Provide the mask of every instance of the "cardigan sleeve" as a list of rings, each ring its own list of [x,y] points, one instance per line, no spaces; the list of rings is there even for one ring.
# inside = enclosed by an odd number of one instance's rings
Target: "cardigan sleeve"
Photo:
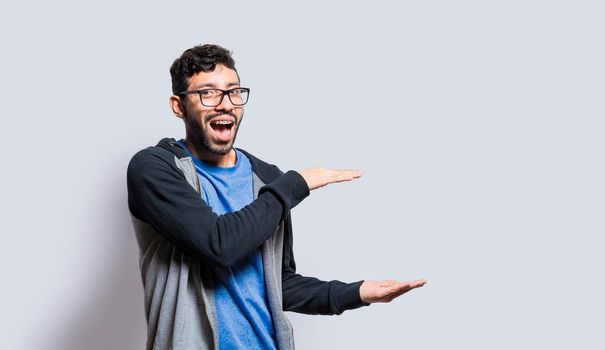
[[[160,151],[150,148],[139,152],[130,161],[127,172],[128,204],[132,215],[148,223],[158,232],[180,249],[192,256],[209,261],[220,266],[229,266],[258,247],[267,239],[273,235],[281,221],[288,215],[289,211],[310,193],[304,178],[294,170],[283,174],[261,188],[257,199],[240,210],[222,215],[216,215],[199,194],[187,181],[181,170],[175,164],[173,155],[166,155]]]

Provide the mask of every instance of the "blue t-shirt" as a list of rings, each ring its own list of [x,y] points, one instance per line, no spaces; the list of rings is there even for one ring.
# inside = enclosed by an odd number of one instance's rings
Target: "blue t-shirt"
[[[263,264],[260,248],[257,249],[228,268],[213,266],[214,292],[218,324],[219,349],[276,349],[276,338],[265,289]],[[203,198],[213,211],[219,215],[239,210],[253,201],[254,197],[252,178],[252,168],[249,159],[241,152],[236,150],[237,158],[235,166],[231,167],[219,167],[203,162],[191,155],[195,165],[201,185]],[[179,144],[187,149],[183,140],[178,140]]]

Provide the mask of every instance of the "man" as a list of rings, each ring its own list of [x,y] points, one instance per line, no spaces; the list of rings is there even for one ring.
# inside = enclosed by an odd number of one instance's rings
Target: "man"
[[[139,246],[148,330],[147,349],[294,349],[293,330],[283,311],[291,311],[312,314],[336,314],[376,302],[387,302],[412,289],[424,285],[425,280],[406,282],[389,281],[327,282],[297,274],[292,249],[292,225],[290,211],[314,189],[336,182],[349,181],[361,176],[361,172],[354,170],[334,170],[318,168],[282,173],[276,166],[266,163],[247,152],[233,147],[250,90],[242,86],[230,52],[217,45],[202,45],[186,50],[171,66],[173,94],[170,98],[171,111],[185,123],[185,140],[163,139],[157,145],[138,152],[131,160],[128,169],[128,202]]]

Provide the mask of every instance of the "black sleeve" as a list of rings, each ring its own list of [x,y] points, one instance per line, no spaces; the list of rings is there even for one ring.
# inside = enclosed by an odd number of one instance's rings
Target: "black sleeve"
[[[362,302],[359,292],[360,287],[364,280],[352,283],[345,283],[340,281],[334,280],[327,282],[311,277],[306,277],[296,273],[296,266],[293,254],[292,237],[293,239],[291,217],[289,215],[284,223],[284,247],[282,273],[283,309],[287,311],[309,314],[338,315],[347,310],[348,310],[370,305]]]
[[[157,231],[179,248],[190,255],[201,259],[208,260],[220,266],[229,266],[259,246],[275,232],[280,222],[288,215],[288,211],[309,195],[309,189],[303,177],[295,171],[289,171],[260,189],[258,198],[250,204],[238,211],[218,216],[202,199],[200,195],[186,180],[184,175],[171,158],[153,150],[148,149],[139,152],[131,160],[127,170],[128,202],[131,213],[136,217],[148,223]]]

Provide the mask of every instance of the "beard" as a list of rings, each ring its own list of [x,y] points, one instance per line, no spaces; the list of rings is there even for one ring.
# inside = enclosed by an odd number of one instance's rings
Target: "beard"
[[[223,113],[218,113],[208,114],[204,119],[203,123],[201,125],[196,118],[191,118],[187,112],[185,116],[186,120],[186,125],[188,130],[187,135],[193,142],[194,140],[196,146],[200,146],[203,150],[216,155],[227,155],[233,147],[242,118],[238,119],[236,114],[232,112],[227,112]],[[210,135],[211,130],[208,122],[212,119],[224,115],[228,115],[234,118],[235,121],[232,127],[233,137],[228,143],[221,143],[213,142]]]

